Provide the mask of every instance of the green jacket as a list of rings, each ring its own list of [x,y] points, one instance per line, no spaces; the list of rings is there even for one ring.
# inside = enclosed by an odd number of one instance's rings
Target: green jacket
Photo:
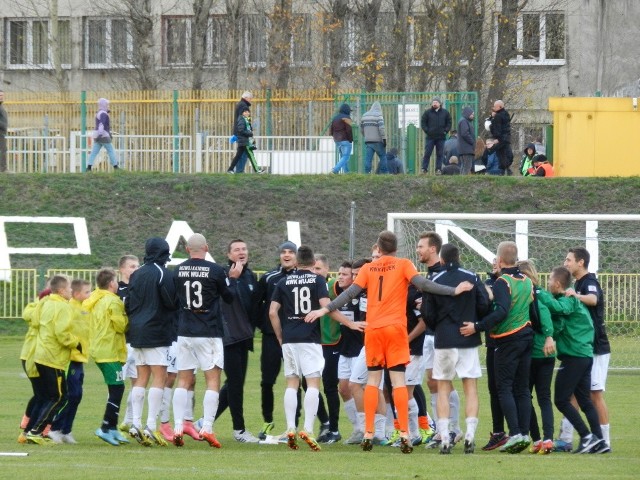
[[[580,357],[593,357],[594,327],[589,313],[585,306],[575,297],[567,297],[562,294],[554,296],[542,289],[538,298],[549,310],[552,316],[558,358],[562,359],[563,356]]]
[[[122,300],[114,293],[104,289],[95,289],[83,303],[83,307],[91,314],[91,323],[90,352],[95,361],[99,363],[116,362],[124,363],[127,358],[126,340],[124,334],[128,327],[128,320]]]
[[[532,358],[546,358],[553,357],[556,355],[545,356],[543,352],[543,348],[547,337],[554,337],[554,328],[551,314],[547,306],[538,299],[537,303],[540,320],[541,332],[534,331],[534,340],[532,352]],[[539,296],[542,289],[538,287],[534,287],[535,289],[536,296]]]

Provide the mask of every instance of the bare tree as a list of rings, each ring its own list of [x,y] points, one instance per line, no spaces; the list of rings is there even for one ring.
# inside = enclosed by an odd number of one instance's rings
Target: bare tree
[[[201,90],[203,86],[204,66],[206,62],[207,28],[208,30],[210,12],[213,5],[213,0],[193,0],[193,11],[194,15],[192,25],[192,57],[193,61],[192,70],[192,84],[191,86],[193,90]]]
[[[391,42],[391,48],[390,53],[387,57],[387,78],[386,87],[391,90],[402,92],[407,91],[407,74],[410,61],[408,53],[410,18],[410,13],[413,7],[413,0],[393,0],[392,5],[395,16],[392,35],[391,39],[384,39]]]
[[[293,16],[293,4],[292,0],[275,0],[271,13],[266,15],[270,21],[271,25],[268,44],[267,71],[267,86],[272,86],[279,89],[285,89],[289,86],[289,82],[291,73],[291,51],[294,21]]]
[[[123,0],[125,10],[128,14],[129,24],[135,47],[133,51],[133,63],[136,74],[135,81],[138,87],[142,90],[155,90],[159,87],[160,81],[157,73],[158,67],[154,53],[154,49],[156,46],[153,35],[154,31],[155,18],[152,6],[156,3],[151,0]]]
[[[229,89],[236,89],[238,84],[238,71],[241,61],[240,54],[240,48],[242,31],[240,23],[243,3],[242,0],[226,0],[226,10],[228,30],[227,65],[227,85]]]
[[[334,88],[339,85],[344,71],[343,63],[345,60],[344,53],[348,47],[346,43],[344,31],[346,24],[346,20],[350,11],[349,9],[348,0],[330,0],[322,4],[318,4],[321,9],[322,23],[322,39],[323,47],[326,46],[326,52],[324,60],[325,64],[325,76],[328,88]]]
[[[356,63],[355,71],[362,77],[362,83],[365,90],[371,92],[377,91],[381,85],[382,78],[380,71],[386,58],[385,50],[382,47],[382,42],[387,40],[377,35],[382,0],[355,0],[355,24],[357,25],[356,32],[356,54],[354,59]]]

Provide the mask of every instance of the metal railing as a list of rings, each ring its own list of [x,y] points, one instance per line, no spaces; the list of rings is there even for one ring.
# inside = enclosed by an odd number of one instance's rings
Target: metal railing
[[[56,173],[69,172],[69,152],[67,149],[67,141],[65,137],[59,136],[7,136],[7,165],[9,170],[18,173]]]

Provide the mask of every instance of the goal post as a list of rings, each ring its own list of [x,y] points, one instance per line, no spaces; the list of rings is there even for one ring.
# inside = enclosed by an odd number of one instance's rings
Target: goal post
[[[534,260],[544,286],[549,273],[554,267],[562,265],[569,248],[580,246],[587,248],[591,258],[588,270],[597,274],[605,294],[605,311],[607,328],[613,344],[611,368],[640,368],[640,354],[634,346],[640,334],[640,215],[522,214],[406,213],[387,213],[387,229],[396,233],[398,240],[398,255],[411,259],[421,271],[427,270],[417,261],[416,246],[422,232],[434,231],[440,234],[444,243],[453,243],[459,248],[461,263],[464,267],[482,274],[490,271],[497,246],[501,241],[514,241],[518,246],[519,258]]]

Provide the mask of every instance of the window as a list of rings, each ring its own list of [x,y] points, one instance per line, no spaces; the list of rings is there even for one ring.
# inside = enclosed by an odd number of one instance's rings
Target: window
[[[128,27],[128,22],[124,19],[116,19],[88,18],[85,22],[85,65],[89,68],[109,68],[128,67],[132,66],[133,46],[133,39]]]
[[[49,19],[27,19],[13,20],[9,19],[7,23],[7,52],[8,68],[29,69],[48,69],[53,68],[54,49],[56,44],[51,36]],[[63,68],[71,68],[71,48],[70,23],[68,19],[58,20],[58,38],[57,47],[60,54],[60,61]]]
[[[255,14],[251,14],[243,17],[243,49],[246,66],[253,66],[266,67],[267,45],[268,19],[265,15]]]
[[[312,16],[307,14],[300,14],[293,17],[293,30],[291,42],[291,58],[293,66],[312,66]]]
[[[551,12],[526,12],[518,15],[517,21],[516,58],[509,62],[513,65],[565,65],[565,18],[563,13]]]
[[[228,34],[226,17],[221,15],[211,16],[209,20],[207,35],[207,65],[221,65],[226,63],[227,41]]]
[[[192,44],[191,18],[185,17],[166,17],[164,20],[164,38],[165,56],[164,63],[167,65],[190,65],[192,62],[191,56]]]

